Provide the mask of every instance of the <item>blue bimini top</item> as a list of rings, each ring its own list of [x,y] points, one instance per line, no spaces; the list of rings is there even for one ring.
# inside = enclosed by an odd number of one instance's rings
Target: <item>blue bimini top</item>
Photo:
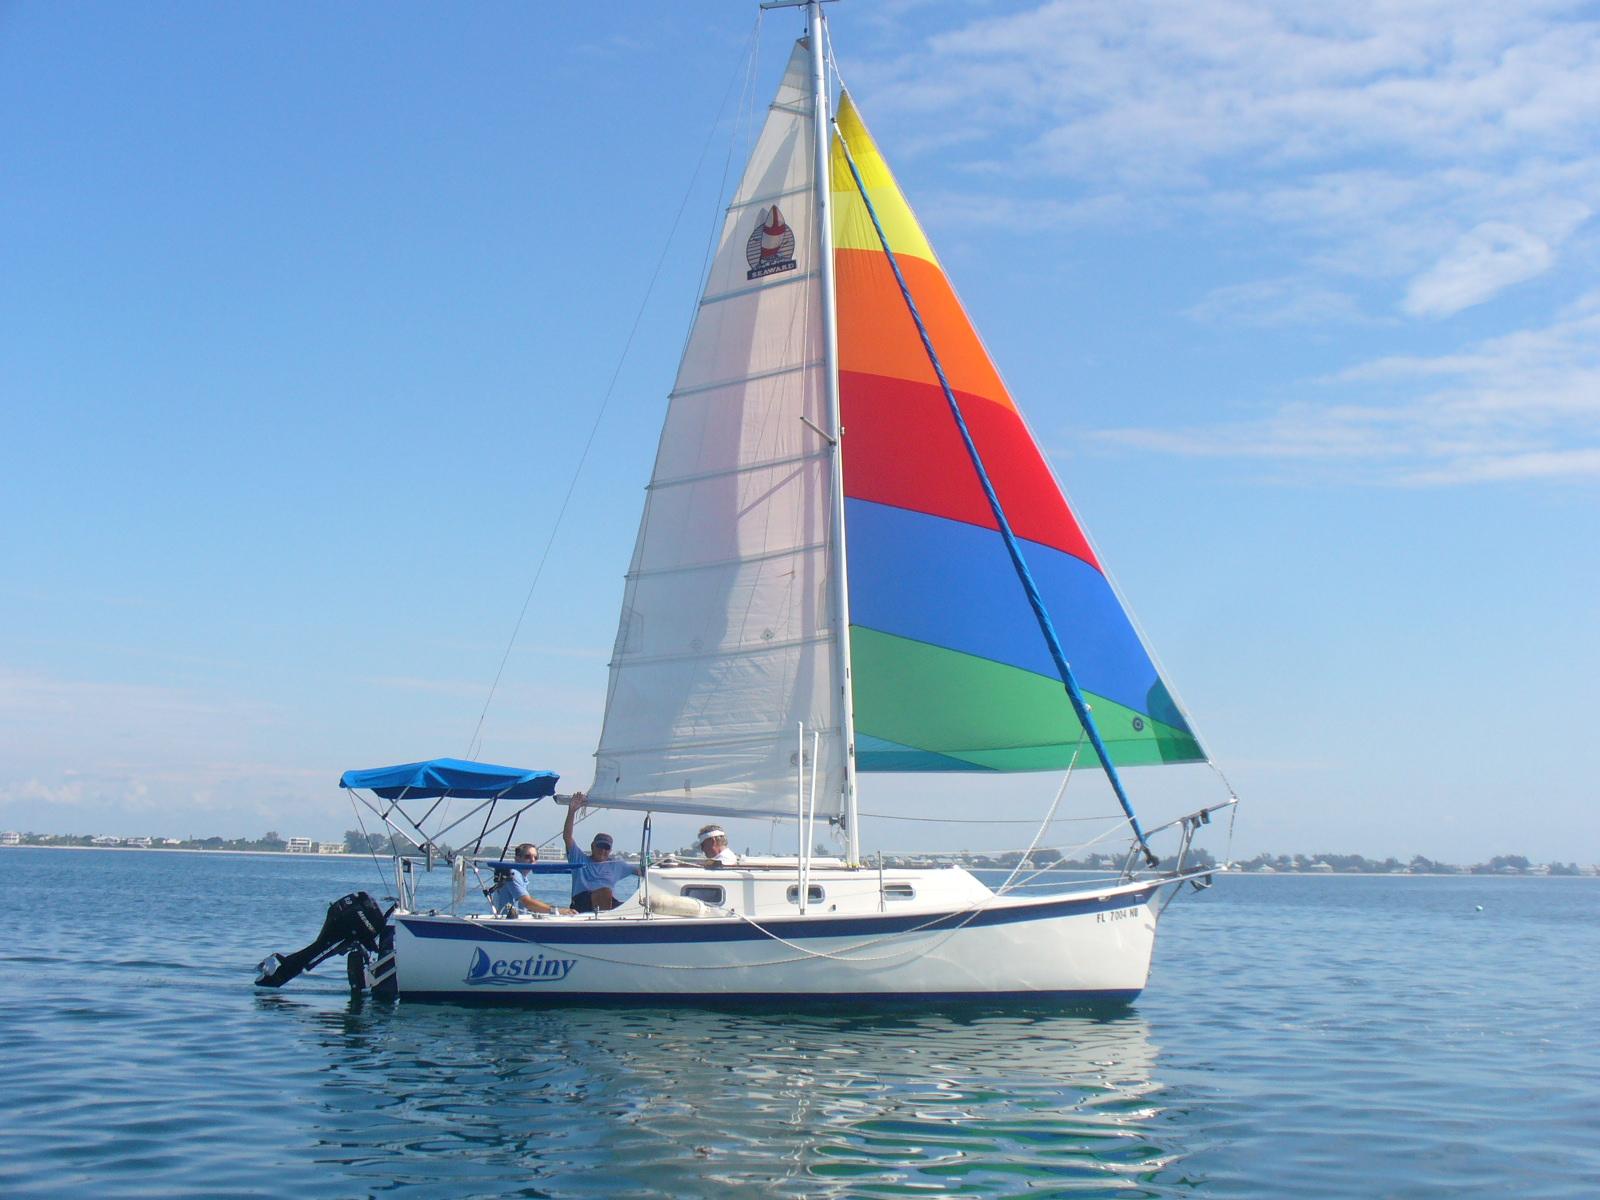
[[[368,789],[383,799],[456,797],[472,799],[535,799],[554,795],[559,777],[558,773],[526,769],[447,758],[380,768],[345,772],[338,783],[344,789]]]

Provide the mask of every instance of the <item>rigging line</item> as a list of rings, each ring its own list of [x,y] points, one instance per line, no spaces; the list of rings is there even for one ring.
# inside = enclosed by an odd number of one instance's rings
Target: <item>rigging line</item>
[[[1237,802],[1238,798],[1237,794],[1233,786],[1223,770],[1215,761],[1208,759],[1208,764],[1216,774],[1221,782],[1224,786],[1230,798]]]
[[[602,398],[546,543],[478,720],[465,757],[471,760],[480,748],[483,726],[548,560],[551,551],[597,436],[598,432],[663,267],[713,140],[716,128],[733,87],[731,81],[689,180],[617,362]]]
[[[1238,804],[1236,802],[1231,808],[1230,817],[1225,849],[1224,864],[1226,869],[1233,862],[1232,853],[1234,830],[1238,808]]]
[[[1084,732],[1080,726],[1080,735],[1061,783],[1044,819],[1040,824],[1032,840],[1007,879],[999,890],[999,894],[1005,894],[1022,869],[1022,863],[1029,861],[1040,840],[1050,825],[1070,782],[1072,771],[1080,753],[1084,738]]]
[[[1116,876],[1106,875],[1098,875],[1088,878],[1074,878],[1067,882],[1074,886],[1080,886],[1086,889],[1092,885],[1110,887],[1119,885],[1121,881]],[[1062,881],[1033,882],[1033,876],[1028,880],[1015,884],[1011,890],[1015,891],[1031,889],[1038,890],[1044,889],[1061,890]]]
[[[382,868],[376,851],[371,845],[371,836],[367,833],[363,819],[353,790],[346,790],[352,805],[353,812],[357,819],[359,828],[367,842],[368,852],[374,868],[380,878],[380,887],[390,886],[384,878]]]
[[[918,333],[1012,562],[1076,715],[1099,757],[1103,769],[1126,814],[1150,867],[1160,862],[1148,843],[1109,753],[1100,736],[1087,704],[1078,687],[1054,628],[972,436],[890,244],[849,147],[835,119],[834,126],[846,162]]]
[[[933,818],[884,813],[863,813],[859,816],[878,819],[920,823],[977,825],[988,826],[1016,824],[1032,826],[1037,823],[1030,818],[995,819]],[[1090,816],[1070,817],[1056,817],[1049,823],[1053,824],[1094,822],[1114,820],[1121,824],[1127,820],[1122,814],[1103,814]]]
[[[1087,850],[1102,841],[1114,835],[1128,824],[1126,817],[1118,820],[1116,824],[1086,842],[1076,844],[1065,848],[1065,851],[1057,850],[1062,853],[1068,852],[1077,853]],[[1051,867],[1039,867],[1016,886],[1027,886],[1051,869]],[[1092,880],[1087,882],[1096,882]]]

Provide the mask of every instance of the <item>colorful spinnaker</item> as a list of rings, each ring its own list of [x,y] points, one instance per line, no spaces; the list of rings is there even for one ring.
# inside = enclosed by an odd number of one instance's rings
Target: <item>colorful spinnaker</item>
[[[858,767],[866,771],[1029,770],[1066,767],[1076,753],[1095,762],[1074,715],[882,246],[836,138],[832,176],[853,686]],[[1146,651],[1041,453],[848,94],[841,99],[836,118],[1004,508],[1113,762],[1118,766],[1204,760],[1204,753]]]

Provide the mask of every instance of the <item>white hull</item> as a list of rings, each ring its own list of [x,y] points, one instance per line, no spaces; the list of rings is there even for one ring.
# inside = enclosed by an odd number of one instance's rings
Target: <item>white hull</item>
[[[895,908],[889,911],[682,918],[647,914],[636,904],[602,916],[509,919],[397,913],[394,952],[401,997],[522,1003],[598,1000],[637,1002],[836,999],[1039,998],[1127,1001],[1146,985],[1157,919],[1151,902],[1158,884],[1148,881],[1082,892],[1024,899],[991,895],[957,907]]]

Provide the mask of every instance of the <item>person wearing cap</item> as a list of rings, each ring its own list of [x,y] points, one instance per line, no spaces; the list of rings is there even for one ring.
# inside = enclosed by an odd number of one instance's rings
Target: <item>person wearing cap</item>
[[[568,916],[575,911],[571,908],[559,908],[532,896],[527,886],[526,877],[538,858],[537,847],[530,842],[516,846],[514,864],[509,870],[497,871],[491,897],[494,912],[498,914],[510,909],[512,914],[525,910],[541,914],[559,913]]]
[[[707,866],[738,866],[739,856],[729,848],[726,832],[719,826],[712,824],[700,828],[698,839],[702,852],[705,856]]]
[[[568,863],[574,867],[572,905],[577,912],[607,911],[617,906],[614,887],[622,880],[642,873],[639,868],[626,862],[610,860],[614,841],[609,833],[595,833],[587,853],[578,847],[573,832],[576,815],[587,799],[581,791],[571,797],[563,830]]]

